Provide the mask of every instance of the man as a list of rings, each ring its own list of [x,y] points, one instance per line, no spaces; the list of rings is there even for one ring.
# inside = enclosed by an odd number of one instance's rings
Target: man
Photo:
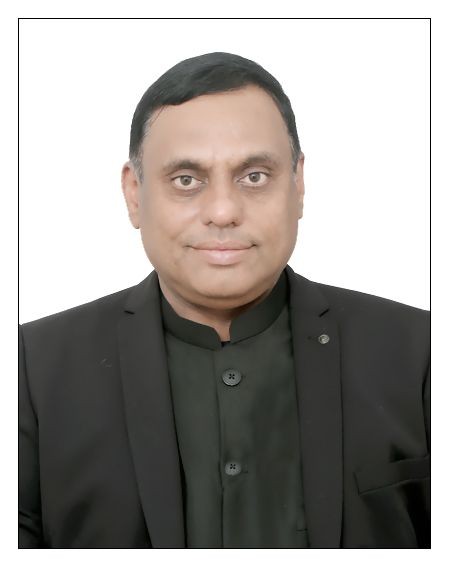
[[[19,547],[106,547],[127,548],[218,547],[324,548],[345,547],[429,547],[429,312],[377,297],[310,281],[294,272],[287,263],[295,247],[304,194],[302,155],[290,102],[275,78],[256,63],[230,53],[211,53],[182,61],[166,72],[144,93],[132,120],[129,161],[123,167],[122,186],[132,226],[140,230],[145,251],[154,270],[140,284],[74,308],[20,326],[20,439]]]

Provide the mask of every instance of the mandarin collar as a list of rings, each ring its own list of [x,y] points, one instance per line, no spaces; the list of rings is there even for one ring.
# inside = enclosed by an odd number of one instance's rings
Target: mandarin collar
[[[218,333],[213,327],[184,318],[178,315],[166,299],[159,286],[159,293],[161,301],[161,310],[164,329],[184,342],[197,346],[213,350],[220,350],[224,346],[234,344],[256,335],[267,329],[276,319],[287,301],[288,293],[288,282],[287,275],[284,269],[270,293],[263,301],[251,307],[232,320],[230,328],[230,341],[222,342]]]

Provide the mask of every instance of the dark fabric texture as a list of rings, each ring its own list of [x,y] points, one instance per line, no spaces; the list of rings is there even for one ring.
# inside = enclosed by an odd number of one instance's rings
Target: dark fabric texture
[[[179,451],[162,321],[157,273],[153,271],[140,284],[91,302],[19,326],[19,548],[182,548],[187,546],[184,513],[185,482]],[[430,546],[430,494],[429,465],[430,443],[430,312],[374,296],[309,281],[287,266],[291,330],[298,408],[300,452],[305,518],[311,548],[413,548]]]
[[[215,328],[190,321],[177,315],[161,293],[163,321],[178,443],[185,482],[184,509],[187,548],[302,548],[308,545],[301,481],[298,411],[293,354],[289,318],[287,278],[284,270],[276,285],[268,296],[232,321],[229,340],[223,345]],[[236,474],[228,474],[226,465],[235,462],[239,468]]]

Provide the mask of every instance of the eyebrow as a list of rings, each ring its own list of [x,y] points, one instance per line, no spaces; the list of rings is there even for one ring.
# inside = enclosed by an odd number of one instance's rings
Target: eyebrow
[[[270,169],[275,169],[279,167],[281,163],[280,159],[276,155],[269,152],[260,152],[249,155],[236,166],[235,170],[240,170],[255,165],[267,165]],[[207,168],[205,165],[198,161],[188,158],[175,158],[166,163],[162,168],[163,174],[168,174],[180,169],[191,169],[202,172],[206,172]]]

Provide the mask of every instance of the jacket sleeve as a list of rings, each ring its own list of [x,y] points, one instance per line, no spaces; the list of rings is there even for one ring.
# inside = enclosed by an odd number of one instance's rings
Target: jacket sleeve
[[[19,434],[18,445],[19,491],[18,500],[19,506],[18,517],[19,525],[18,548],[37,548],[44,547],[43,542],[41,512],[39,466],[38,421],[32,404],[28,382],[22,326],[19,324],[19,383],[18,388]]]
[[[430,418],[430,362],[429,364],[424,382],[423,393],[423,408],[425,423],[427,443],[428,451],[430,455],[431,450],[431,446],[430,431],[431,427]]]

